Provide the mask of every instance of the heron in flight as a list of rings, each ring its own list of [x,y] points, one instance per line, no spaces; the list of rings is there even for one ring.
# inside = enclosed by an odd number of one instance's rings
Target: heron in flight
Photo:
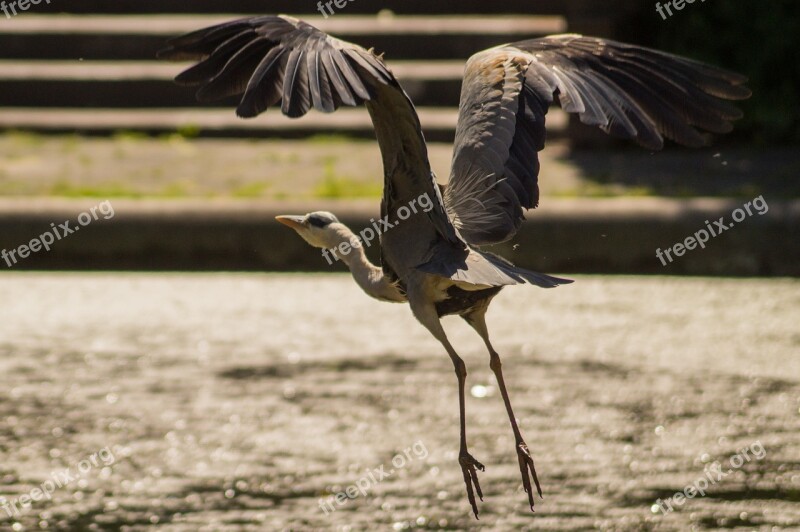
[[[666,138],[691,148],[706,145],[708,133],[727,133],[742,113],[727,100],[743,100],[751,95],[741,75],[681,57],[638,46],[575,34],[550,36],[498,46],[470,57],[465,68],[452,165],[447,185],[438,185],[429,163],[425,139],[413,103],[381,56],[358,45],[339,40],[296,18],[283,15],[239,19],[173,38],[159,56],[170,59],[199,61],[175,79],[181,84],[199,87],[197,98],[204,102],[239,96],[238,116],[251,119],[275,105],[290,118],[302,117],[312,108],[329,114],[342,106],[365,104],[370,114],[385,168],[381,215],[391,228],[381,232],[381,266],[369,262],[357,236],[328,211],[277,217],[314,247],[340,251],[357,284],[369,295],[383,301],[408,303],[414,316],[441,343],[454,364],[458,382],[460,427],[459,461],[473,514],[478,517],[475,495],[483,499],[477,473],[486,468],[469,453],[466,431],[465,398],[466,365],[448,340],[439,318],[458,314],[479,334],[486,346],[512,428],[522,481],[532,511],[534,507],[533,483],[540,497],[542,493],[531,453],[519,429],[506,388],[499,356],[490,341],[485,318],[490,303],[504,286],[522,284],[551,288],[573,281],[528,271],[479,248],[512,239],[524,219],[524,211],[539,206],[538,153],[545,145],[545,116],[556,98],[564,110],[614,136],[629,139],[649,150],[661,150]],[[431,208],[408,208],[427,196]]]

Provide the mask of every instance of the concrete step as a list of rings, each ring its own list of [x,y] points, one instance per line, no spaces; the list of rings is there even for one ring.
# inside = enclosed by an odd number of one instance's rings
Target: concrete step
[[[200,15],[106,16],[40,15],[25,13],[16,17],[13,24],[0,24],[0,59],[152,60],[167,38],[244,15]],[[566,19],[558,16],[443,16],[439,17],[405,16],[364,16],[338,15],[327,19],[320,16],[307,17],[308,22],[331,34],[386,53],[390,59],[465,59],[477,51],[506,42],[567,31]]]
[[[170,37],[243,15],[153,15],[109,16],[39,15],[27,12],[0,27],[0,90],[6,110],[0,118],[0,128],[53,132],[77,132],[99,134],[126,129],[158,134],[196,126],[205,135],[236,136],[303,136],[323,132],[339,132],[372,137],[372,128],[366,113],[344,111],[332,117],[319,116],[295,123],[281,120],[244,122],[235,118],[231,109],[237,103],[232,98],[197,111],[192,90],[172,84],[172,78],[187,65],[153,62],[154,55]],[[419,108],[430,140],[453,140],[464,60],[475,51],[503,42],[566,31],[565,18],[558,16],[367,16],[342,14],[326,19],[321,16],[307,17],[309,22],[332,34],[389,52],[389,63]],[[566,119],[556,115],[549,124],[556,135],[565,128]]]
[[[0,92],[3,96],[3,106],[14,107],[133,108],[148,107],[190,107],[197,106],[192,89],[177,86],[172,79],[189,64],[136,61],[119,62],[103,61],[0,61]],[[390,66],[417,105],[424,107],[453,107],[458,105],[464,63],[459,61],[393,61]],[[234,98],[212,104],[216,107],[230,108],[236,104]]]
[[[216,0],[193,0],[189,3],[185,0],[115,0],[111,2],[99,2],[95,0],[70,0],[66,2],[52,2],[49,6],[43,2],[34,8],[36,12],[62,12],[78,14],[95,13],[120,14],[207,13],[228,13],[232,12],[253,13],[262,13],[317,14],[317,3],[292,0],[230,0],[223,2]],[[379,2],[367,0],[350,0],[337,16],[357,14],[373,14],[385,10],[400,14],[511,14],[524,13],[529,14],[534,11],[538,14],[562,14],[568,11],[590,8],[597,3],[592,0],[537,0],[535,7],[519,1],[505,2],[487,2],[483,0],[460,0],[456,2],[432,2],[428,0],[383,0]],[[620,0],[611,0],[607,3],[618,4]],[[608,5],[604,4],[606,10],[611,9]]]
[[[333,114],[326,114],[314,112],[299,120],[292,120],[282,116],[275,109],[258,119],[243,120],[236,117],[233,109],[196,109],[178,110],[170,108],[141,110],[123,109],[82,109],[0,108],[0,130],[21,130],[51,133],[107,134],[119,131],[138,131],[150,134],[161,134],[184,130],[194,130],[201,136],[240,137],[269,137],[296,138],[325,133],[332,134],[345,134],[362,137],[372,138],[374,134],[368,113],[363,109],[342,109]],[[452,142],[457,121],[457,108],[419,108],[418,112],[427,139],[431,141]],[[562,111],[554,109],[548,119],[548,132],[553,138],[566,131],[568,116]]]
[[[760,276],[800,276],[800,247],[796,246],[800,207],[799,201],[773,202],[767,215],[754,218],[736,228],[736,238],[725,236],[664,266],[657,258],[656,250],[682,241],[706,225],[704,220],[714,220],[741,206],[740,200],[708,199],[677,200],[657,198],[615,199],[550,199],[531,215],[513,241],[491,248],[519,264],[546,272],[628,274]],[[273,219],[275,215],[328,209],[356,231],[371,224],[370,219],[379,217],[379,201],[355,201],[273,202],[257,201],[144,201],[113,199],[114,218],[98,220],[78,235],[56,242],[49,253],[40,252],[13,266],[15,270],[39,269],[116,270],[332,271],[321,254]],[[68,200],[39,198],[21,199],[0,199],[0,250],[14,250],[50,229],[51,224],[69,220],[75,228],[78,215],[103,201],[95,198]],[[378,246],[372,246],[366,251],[373,260],[378,260]],[[6,263],[0,263],[0,269],[8,270]]]
[[[144,80],[172,81],[175,75],[193,63],[183,63],[155,61],[62,61],[40,60],[42,61],[0,61],[0,82],[9,81],[119,81]],[[464,60],[436,61],[412,61],[396,60],[389,63],[390,68],[400,80],[446,80],[461,80],[464,67]]]
[[[15,17],[13,24],[0,25],[0,63],[0,92],[7,110],[0,119],[0,128],[58,132],[102,133],[119,130],[135,130],[158,134],[194,125],[207,135],[257,136],[290,135],[303,136],[320,132],[344,132],[372,137],[372,128],[365,113],[344,111],[332,117],[310,118],[301,122],[265,121],[244,122],[236,119],[230,108],[236,104],[232,98],[196,112],[192,90],[174,85],[171,80],[186,64],[157,63],[152,60],[167,38],[244,15],[154,15],[108,16],[42,15],[26,12]],[[311,16],[307,20],[327,32],[389,52],[390,64],[427,119],[422,119],[431,140],[453,139],[464,59],[474,52],[501,42],[566,31],[566,20],[559,16],[369,16],[340,14],[334,17]]]
[[[559,33],[566,28],[565,18],[558,16],[499,16],[465,15],[430,16],[408,15],[341,15],[326,18],[319,15],[303,16],[303,20],[326,32],[334,34],[363,35],[386,34],[439,35],[443,34],[458,35],[472,34],[499,35]],[[207,26],[249,15],[245,14],[197,15],[81,15],[41,15],[25,14],[12,24],[0,26],[0,32],[20,34],[30,33],[45,34],[134,34],[166,36],[188,32]]]

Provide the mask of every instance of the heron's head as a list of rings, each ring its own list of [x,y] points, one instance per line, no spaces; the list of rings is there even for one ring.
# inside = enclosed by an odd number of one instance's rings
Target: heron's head
[[[336,216],[329,212],[320,211],[307,214],[308,215],[283,215],[275,217],[277,221],[293,229],[306,241],[313,247],[331,249],[339,245],[342,241],[347,239],[348,230],[344,225],[340,223]]]

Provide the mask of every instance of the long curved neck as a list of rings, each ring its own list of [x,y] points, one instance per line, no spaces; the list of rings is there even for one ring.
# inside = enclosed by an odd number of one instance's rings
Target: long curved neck
[[[384,274],[382,269],[369,261],[362,246],[356,247],[351,247],[349,253],[337,255],[348,266],[355,281],[368,295],[379,300],[405,303],[406,299],[395,284],[389,281]],[[343,230],[340,235],[343,242],[350,242],[357,238],[350,230],[343,226]]]

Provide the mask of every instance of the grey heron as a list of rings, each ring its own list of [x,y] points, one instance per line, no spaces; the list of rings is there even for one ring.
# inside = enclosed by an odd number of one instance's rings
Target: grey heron
[[[330,36],[301,20],[282,15],[245,18],[205,28],[171,40],[160,57],[198,62],[175,78],[178,83],[198,87],[197,96],[201,102],[239,96],[238,116],[251,119],[277,104],[288,117],[302,117],[312,108],[329,114],[342,106],[365,104],[371,116],[384,164],[384,188],[380,215],[388,220],[406,219],[381,234],[381,265],[370,263],[353,232],[328,211],[277,217],[314,247],[332,250],[348,242],[352,250],[342,256],[358,285],[370,296],[386,301],[408,303],[414,316],[440,342],[453,362],[458,382],[460,426],[460,464],[471,510],[479,517],[475,494],[483,500],[477,472],[486,468],[469,453],[466,432],[465,397],[466,365],[449,342],[439,319],[445,315],[459,315],[478,333],[486,346],[512,429],[521,477],[531,510],[535,507],[531,479],[540,497],[542,493],[531,452],[519,429],[506,388],[500,358],[490,341],[485,318],[489,304],[504,286],[526,284],[549,288],[572,282],[521,268],[479,248],[511,239],[521,226],[524,211],[539,206],[538,153],[545,145],[545,117],[555,98],[565,111],[579,115],[581,121],[653,151],[662,149],[666,138],[691,148],[706,145],[708,133],[727,133],[742,113],[728,101],[749,98],[744,76],[692,60],[639,46],[574,34],[549,36],[500,46],[472,55],[465,67],[452,167],[447,185],[438,185],[429,163],[425,141],[414,105],[382,58],[371,50]],[[423,194],[432,199],[432,208],[399,217],[400,211]]]

